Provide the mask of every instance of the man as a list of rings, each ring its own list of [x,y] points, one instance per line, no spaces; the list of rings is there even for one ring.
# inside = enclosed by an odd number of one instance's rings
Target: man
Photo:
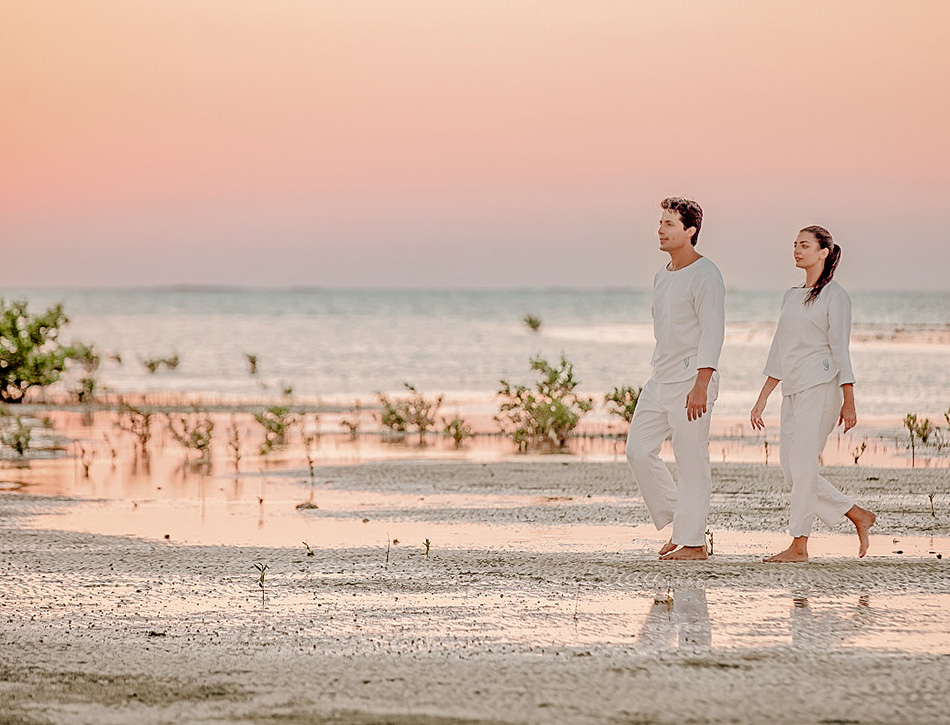
[[[705,535],[710,496],[711,478],[708,449],[710,417],[719,389],[718,364],[724,337],[724,282],[716,265],[695,251],[704,212],[695,201],[675,197],[664,200],[658,233],[661,250],[670,255],[670,262],[655,275],[652,306],[656,344],[652,361],[652,375],[639,396],[626,443],[626,457],[657,530],[673,522],[671,539],[660,550],[661,560],[687,560],[706,559]],[[658,455],[663,441],[671,435],[678,476],[678,485]]]

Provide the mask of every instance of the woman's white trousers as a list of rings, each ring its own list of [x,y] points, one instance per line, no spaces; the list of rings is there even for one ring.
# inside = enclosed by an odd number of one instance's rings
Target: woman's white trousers
[[[819,459],[828,438],[838,420],[844,396],[837,379],[810,387],[795,394],[783,396],[781,411],[780,456],[783,473],[791,489],[790,533],[792,537],[809,536],[816,516],[831,527],[854,503],[819,474]]]

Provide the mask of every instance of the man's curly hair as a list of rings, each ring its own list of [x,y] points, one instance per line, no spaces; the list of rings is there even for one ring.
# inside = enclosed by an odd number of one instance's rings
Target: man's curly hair
[[[680,197],[670,197],[663,200],[661,207],[666,210],[679,213],[680,217],[685,228],[695,227],[695,233],[692,235],[691,242],[694,247],[697,243],[702,224],[703,214],[702,208],[696,201],[687,199]]]

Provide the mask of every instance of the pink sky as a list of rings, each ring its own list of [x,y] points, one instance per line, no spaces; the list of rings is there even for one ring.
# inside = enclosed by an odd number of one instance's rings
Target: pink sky
[[[369,286],[439,286],[648,285],[664,259],[654,237],[660,199],[673,193],[695,197],[707,211],[699,250],[718,261],[731,287],[780,287],[798,281],[789,250],[798,227],[826,224],[845,249],[839,278],[852,288],[950,288],[950,252],[942,218],[950,213],[950,49],[950,3],[936,1],[694,2],[427,1],[313,2],[306,0],[85,0],[80,3],[0,0],[0,271],[0,286],[207,284]]]

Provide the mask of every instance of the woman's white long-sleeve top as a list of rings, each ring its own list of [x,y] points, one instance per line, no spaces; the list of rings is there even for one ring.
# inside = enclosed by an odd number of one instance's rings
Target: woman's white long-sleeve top
[[[851,299],[841,285],[832,280],[822,290],[818,298],[809,304],[803,303],[811,288],[795,287],[785,292],[777,328],[773,339],[764,374],[782,381],[782,395],[792,395],[813,386],[833,380],[837,375],[841,385],[855,382],[850,357],[849,346],[851,326]]]

